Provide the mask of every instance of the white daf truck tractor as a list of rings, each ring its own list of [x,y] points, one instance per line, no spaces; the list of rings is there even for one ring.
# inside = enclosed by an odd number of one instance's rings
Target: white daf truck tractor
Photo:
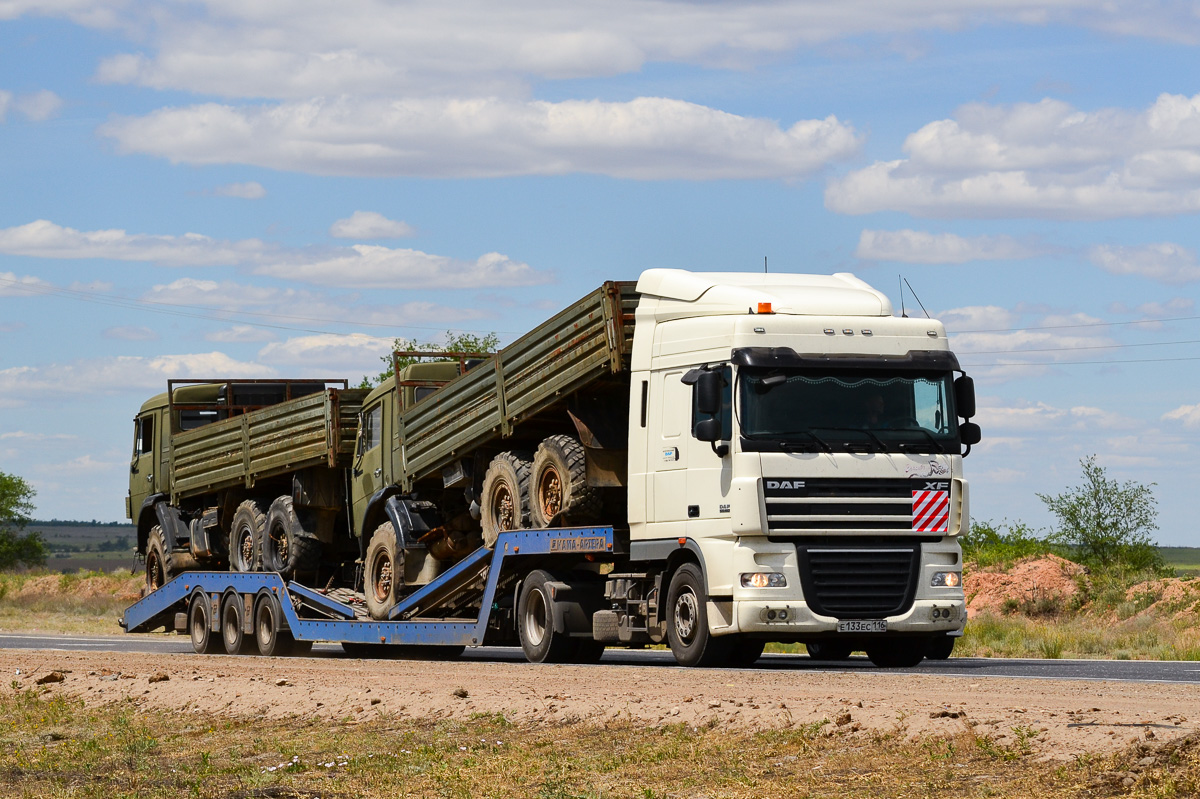
[[[205,653],[221,638],[231,654],[250,641],[267,655],[316,640],[339,641],[352,653],[384,654],[423,644],[451,652],[465,646],[520,644],[531,661],[582,662],[599,658],[606,647],[668,644],[680,665],[749,665],[771,641],[804,643],[814,658],[838,660],[863,650],[876,665],[898,667],[949,656],[966,620],[959,538],[970,527],[963,458],[980,439],[972,380],[962,373],[939,321],[896,317],[887,297],[852,275],[703,273],[651,268],[635,283],[609,282],[479,364],[447,364],[440,379],[419,381],[403,370],[366,396],[332,390],[299,398],[281,391],[278,402],[214,424],[211,437],[195,426],[163,441],[161,461],[194,451],[186,472],[193,494],[164,486],[141,502],[143,522],[162,560],[215,571],[156,572],[147,597],[127,610],[122,626],[131,632],[175,624]],[[279,478],[261,479],[227,466],[230,483],[205,475],[207,457],[252,460],[256,429],[269,437],[281,419],[306,417],[335,449],[308,452],[323,472],[297,472],[285,439],[276,440]],[[179,429],[176,390],[193,403],[205,389],[171,387],[153,411],[163,428]],[[289,542],[293,532],[324,543],[302,571],[273,568],[303,541]],[[358,414],[353,447],[336,433],[337,400]],[[274,527],[237,509],[248,505],[296,509]],[[222,436],[246,439],[245,450],[205,443]]]

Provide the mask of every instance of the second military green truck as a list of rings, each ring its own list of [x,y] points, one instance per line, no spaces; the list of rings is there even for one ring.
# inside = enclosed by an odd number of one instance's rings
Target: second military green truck
[[[129,502],[152,594],[179,574],[209,573],[201,601],[186,604],[195,645],[230,606],[233,626],[249,630],[267,584],[220,579],[214,572],[278,574],[291,582],[294,606],[341,619],[320,625],[271,610],[271,631],[352,643],[520,643],[531,660],[590,660],[608,647],[666,643],[684,666],[753,662],[767,641],[805,642],[812,654],[839,660],[860,649],[879,665],[908,665],[948,654],[965,621],[958,536],[970,525],[962,458],[979,439],[971,380],[962,374],[940,322],[894,317],[887,297],[850,275],[702,273],[654,269],[637,281],[607,283],[492,356],[412,364],[370,392],[335,381],[174,381],[137,416]],[[170,622],[170,603],[150,604],[137,623]],[[437,623],[470,618],[478,625],[467,638]],[[343,607],[332,611],[312,588]]]

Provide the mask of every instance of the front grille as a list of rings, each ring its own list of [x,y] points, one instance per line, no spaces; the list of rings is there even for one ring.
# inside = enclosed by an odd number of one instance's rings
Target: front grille
[[[902,614],[911,607],[916,588],[920,548],[919,543],[901,546],[797,546],[802,586],[808,606],[818,614],[840,618],[880,618]]]
[[[768,533],[773,536],[828,532],[833,533],[911,533],[913,529],[913,490],[924,487],[927,481],[903,479],[856,479],[822,478],[815,479],[769,478],[764,480],[764,496],[767,514]]]

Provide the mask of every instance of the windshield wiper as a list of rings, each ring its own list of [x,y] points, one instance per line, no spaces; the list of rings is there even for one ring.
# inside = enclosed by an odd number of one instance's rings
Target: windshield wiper
[[[947,451],[941,444],[927,429],[919,426],[915,428],[909,428],[921,433],[928,439],[930,444],[935,448],[938,453],[946,453]],[[902,449],[915,451],[911,445],[901,445]]]
[[[883,452],[887,452],[887,445],[881,439],[868,429],[847,427],[819,427],[814,429],[842,432],[851,432],[863,434],[871,439]]]
[[[780,431],[769,434],[771,443],[777,445],[783,450],[787,450],[800,444],[800,442],[789,442],[781,438],[787,436],[802,435],[806,436],[810,439],[811,443],[816,445],[822,450],[827,453],[832,453],[833,450],[829,444],[816,434],[809,430],[796,430],[792,431]]]

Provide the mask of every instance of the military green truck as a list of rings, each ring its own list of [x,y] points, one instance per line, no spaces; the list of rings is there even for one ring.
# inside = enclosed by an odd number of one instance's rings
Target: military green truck
[[[887,297],[851,275],[704,273],[652,268],[635,283],[608,282],[491,357],[409,366],[369,393],[323,385],[310,396],[303,382],[288,384],[277,402],[236,414],[237,403],[220,404],[238,385],[216,380],[170,390],[145,406],[138,418],[140,448],[145,424],[171,424],[170,437],[134,460],[130,502],[151,589],[181,569],[229,566],[231,572],[194,573],[159,588],[125,615],[128,630],[176,620],[202,652],[219,629],[230,653],[252,632],[262,653],[275,652],[279,638],[340,641],[347,646],[520,644],[531,661],[590,660],[609,647],[667,643],[681,665],[749,664],[769,641],[803,642],[822,657],[836,660],[862,649],[878,665],[899,666],[948,655],[966,620],[959,536],[970,526],[963,458],[979,440],[973,385],[957,362],[939,321],[895,317]],[[254,471],[258,421],[274,449],[270,469]],[[312,439],[281,431],[291,416],[306,416]],[[168,476],[159,484],[151,473],[159,457]],[[202,402],[184,391],[217,393]]]

